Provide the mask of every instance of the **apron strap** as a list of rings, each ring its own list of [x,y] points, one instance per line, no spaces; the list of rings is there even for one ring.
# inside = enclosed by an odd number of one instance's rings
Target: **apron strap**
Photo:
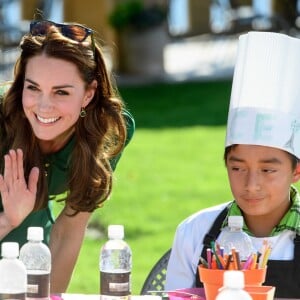
[[[300,235],[297,234],[294,240],[294,272],[297,277],[299,276],[300,268]]]
[[[207,259],[206,254],[207,249],[211,247],[211,242],[216,240],[221,231],[221,228],[224,221],[227,215],[232,202],[230,202],[219,214],[212,225],[209,231],[204,237],[203,242],[202,240],[203,246],[201,257]],[[196,287],[203,287],[203,285],[200,281],[198,268],[197,266],[196,277]],[[198,264],[199,265],[200,263],[200,258]]]

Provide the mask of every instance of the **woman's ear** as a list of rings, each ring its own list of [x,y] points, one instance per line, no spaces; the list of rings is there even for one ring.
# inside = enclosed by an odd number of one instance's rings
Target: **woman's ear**
[[[295,183],[299,181],[300,179],[300,162],[298,162],[296,167],[294,171],[293,181],[291,182]]]
[[[91,84],[88,87],[86,91],[82,107],[86,107],[90,102],[93,98],[95,94],[98,84],[96,80],[93,80]]]

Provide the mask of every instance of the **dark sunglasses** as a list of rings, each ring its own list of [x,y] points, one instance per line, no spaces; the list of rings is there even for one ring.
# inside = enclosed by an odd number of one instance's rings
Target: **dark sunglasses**
[[[43,36],[47,34],[51,26],[55,26],[60,31],[62,35],[77,42],[83,42],[87,37],[91,36],[93,49],[94,49],[94,47],[93,30],[90,29],[84,26],[78,24],[58,23],[53,22],[48,20],[35,20],[30,23],[30,33],[34,36],[40,35]]]

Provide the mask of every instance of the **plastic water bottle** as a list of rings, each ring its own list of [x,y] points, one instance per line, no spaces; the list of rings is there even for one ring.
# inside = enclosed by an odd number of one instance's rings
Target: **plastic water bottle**
[[[244,290],[244,273],[241,271],[235,271],[231,270],[233,271],[225,271],[223,276],[223,286],[219,291],[218,296],[217,294],[216,300],[252,300],[252,298],[249,293]]]
[[[15,242],[4,242],[1,246],[1,250],[2,258],[0,261],[0,299],[12,299],[25,300],[26,296],[26,290],[27,280],[26,269],[23,263],[18,259],[19,253],[19,244]]]
[[[249,256],[255,251],[253,247],[252,242],[250,238],[247,233],[242,230],[243,224],[243,216],[228,216],[228,227],[224,228],[221,233],[217,241],[221,247],[224,247],[224,251],[226,254],[230,254],[233,247],[239,252],[240,260],[245,262]]]
[[[131,279],[132,257],[132,252],[128,244],[124,240],[124,225],[110,225],[108,228],[108,240],[101,249],[99,262],[100,274],[100,292],[102,300],[120,299],[125,300],[129,299],[131,292]]]
[[[24,244],[20,251],[20,259],[24,264],[26,268],[27,272],[27,299],[43,299],[47,300],[50,296],[50,283],[51,261],[51,254],[49,249],[47,245],[42,242],[44,238],[44,232],[42,227],[28,227],[27,232],[27,238],[28,242]]]

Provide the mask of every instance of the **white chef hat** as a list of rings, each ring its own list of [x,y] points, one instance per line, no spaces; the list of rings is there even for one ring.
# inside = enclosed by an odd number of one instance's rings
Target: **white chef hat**
[[[226,142],[226,146],[237,144],[249,144],[275,147],[286,151],[300,158],[300,40],[280,33],[262,32],[250,32],[239,37],[237,58],[234,73],[227,126]]]

